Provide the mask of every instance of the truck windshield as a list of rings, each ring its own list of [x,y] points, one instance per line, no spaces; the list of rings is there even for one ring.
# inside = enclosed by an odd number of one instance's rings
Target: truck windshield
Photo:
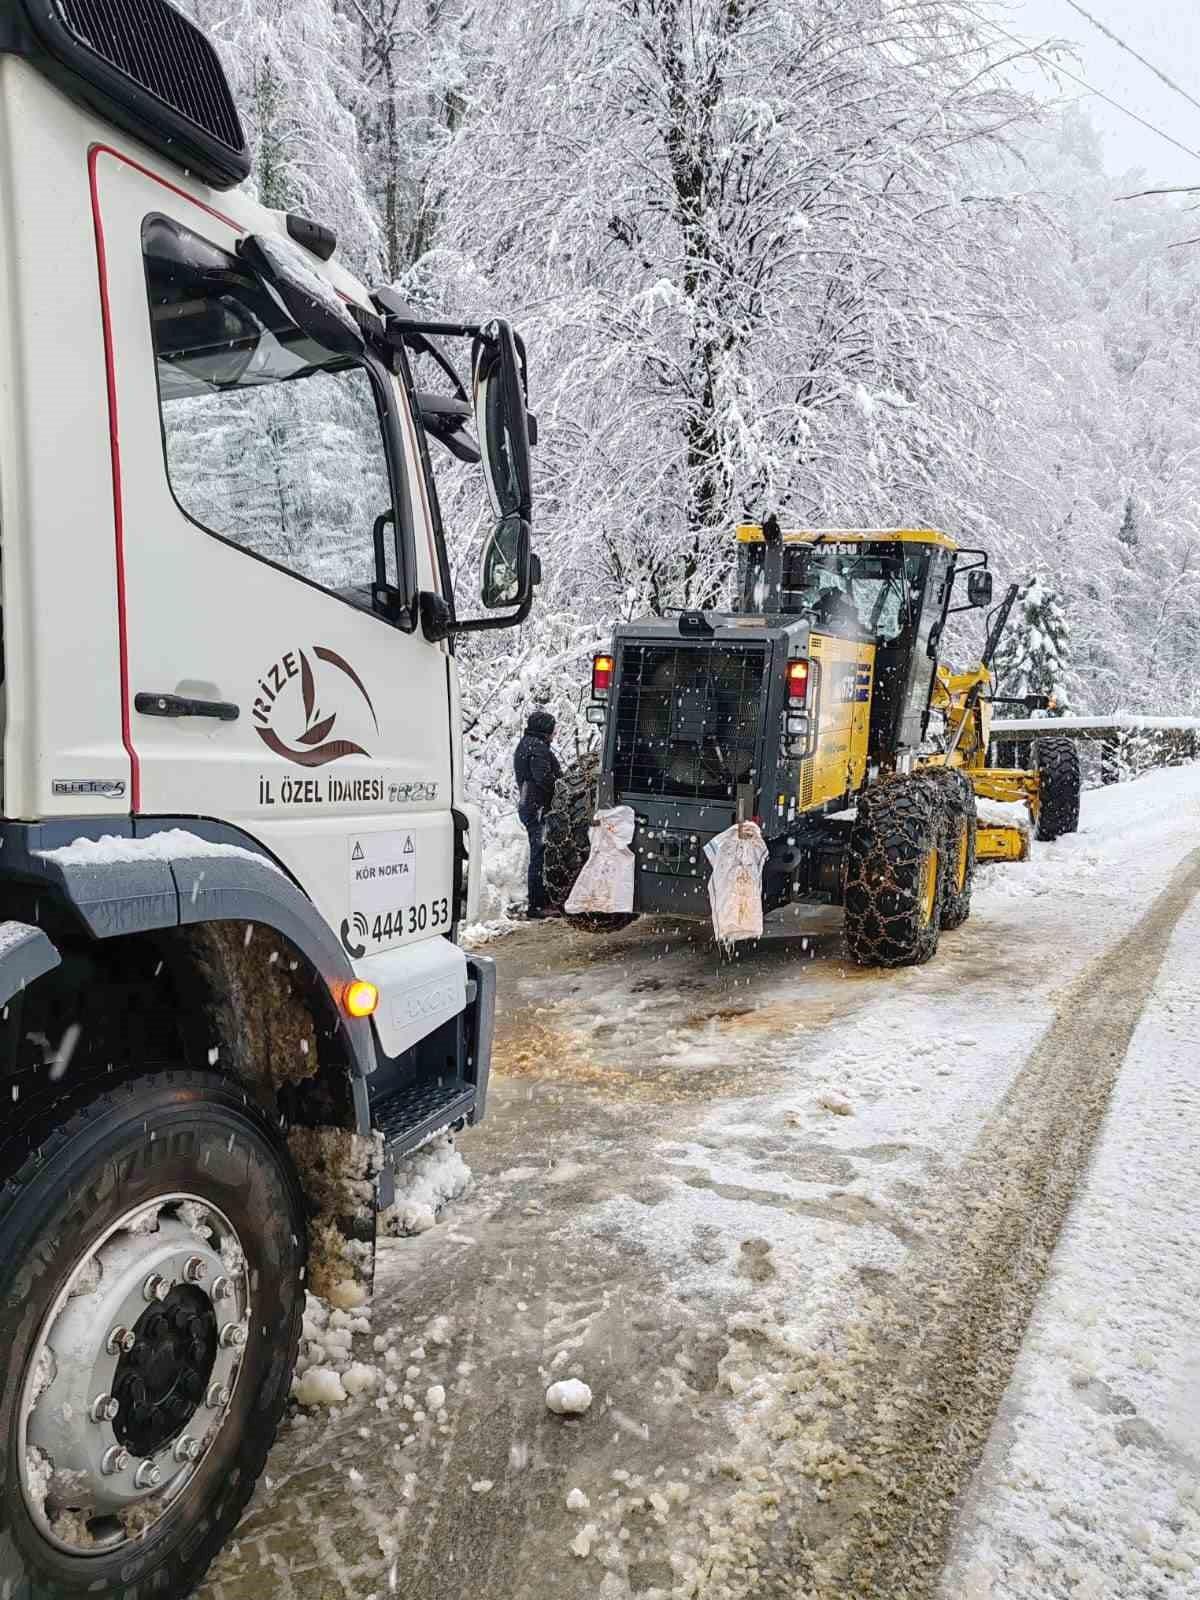
[[[377,516],[393,507],[393,492],[375,388],[364,366],[329,352],[300,332],[266,285],[241,260],[164,217],[153,216],[143,226],[143,244],[167,473],[176,501],[190,520],[240,548],[362,607],[369,607],[375,573],[372,527]]]

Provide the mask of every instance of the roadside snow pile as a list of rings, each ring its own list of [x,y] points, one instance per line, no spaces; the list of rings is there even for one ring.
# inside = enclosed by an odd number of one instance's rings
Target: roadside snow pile
[[[396,1191],[395,1202],[379,1217],[380,1233],[392,1236],[420,1234],[433,1226],[439,1214],[448,1203],[466,1194],[472,1185],[471,1171],[456,1148],[453,1136],[444,1136],[397,1164],[395,1172]]]
[[[558,1381],[550,1385],[546,1392],[546,1406],[557,1415],[581,1415],[587,1412],[592,1403],[592,1391],[587,1384],[577,1379],[567,1379]]]
[[[469,937],[476,939],[480,927],[505,917],[510,906],[524,903],[527,893],[528,839],[516,811],[502,815],[492,826],[483,850],[482,871],[482,885],[479,913],[481,922],[466,930]]]

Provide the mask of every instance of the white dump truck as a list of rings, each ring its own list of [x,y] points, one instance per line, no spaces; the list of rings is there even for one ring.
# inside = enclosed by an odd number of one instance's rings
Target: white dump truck
[[[508,325],[424,322],[388,290],[369,292],[335,260],[336,240],[320,220],[265,210],[241,186],[250,169],[238,113],[212,45],[165,0],[0,0],[0,595],[2,606],[0,913],[0,1597],[182,1597],[194,1588],[252,1494],[290,1390],[306,1287],[353,1306],[370,1290],[377,1216],[393,1198],[395,1162],[440,1132],[483,1115],[494,999],[493,967],[454,940],[479,888],[479,817],[464,796],[454,639],[468,629],[511,625],[527,615],[535,582],[523,346]],[[478,615],[464,617],[452,588],[429,441],[480,467],[496,520],[483,553]],[[464,349],[470,377],[459,380],[452,348]]]

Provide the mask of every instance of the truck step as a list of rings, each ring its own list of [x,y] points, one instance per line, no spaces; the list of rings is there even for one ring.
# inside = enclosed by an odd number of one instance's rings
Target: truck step
[[[375,1101],[372,1108],[372,1121],[384,1138],[386,1159],[393,1161],[413,1150],[435,1133],[467,1117],[474,1108],[476,1090],[474,1085],[458,1079],[421,1079]]]

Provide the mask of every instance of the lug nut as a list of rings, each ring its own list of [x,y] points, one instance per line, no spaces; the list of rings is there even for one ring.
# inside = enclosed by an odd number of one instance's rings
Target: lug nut
[[[147,1302],[164,1301],[170,1293],[171,1286],[168,1280],[158,1273],[149,1275],[143,1286],[143,1295]]]
[[[90,1410],[91,1420],[95,1423],[101,1423],[114,1420],[118,1414],[120,1408],[118,1399],[108,1394],[100,1394],[92,1403]]]
[[[122,1326],[117,1326],[112,1329],[106,1342],[106,1347],[109,1354],[127,1353],[132,1350],[137,1342],[135,1334],[129,1329]]]
[[[139,1465],[136,1471],[134,1481],[135,1487],[140,1489],[155,1488],[161,1483],[161,1472],[153,1460],[145,1459]]]
[[[221,1409],[229,1403],[230,1395],[229,1389],[219,1383],[215,1383],[210,1386],[206,1398],[206,1404],[209,1409]]]
[[[104,1453],[101,1463],[102,1474],[110,1476],[122,1472],[128,1467],[130,1458],[127,1450],[120,1446],[115,1445],[108,1448]]]
[[[199,1440],[194,1438],[185,1436],[177,1440],[174,1446],[173,1453],[175,1460],[179,1462],[194,1462],[200,1457],[202,1447]]]
[[[202,1282],[207,1277],[207,1264],[203,1258],[196,1256],[189,1259],[184,1268],[184,1277],[186,1281],[193,1284]]]
[[[214,1282],[212,1288],[212,1296],[214,1300],[223,1301],[232,1297],[234,1291],[232,1282],[227,1276],[220,1276]]]
[[[245,1327],[239,1323],[228,1323],[221,1329],[220,1342],[223,1347],[230,1348],[240,1348],[246,1344],[247,1334]]]

